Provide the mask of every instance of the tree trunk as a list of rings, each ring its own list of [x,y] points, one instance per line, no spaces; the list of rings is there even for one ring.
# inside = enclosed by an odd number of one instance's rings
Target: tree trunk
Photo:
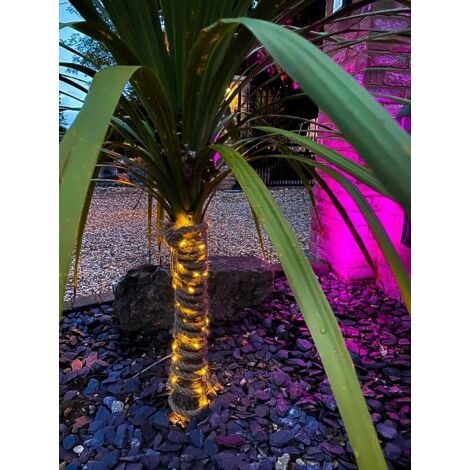
[[[209,377],[208,364],[208,327],[209,323],[208,312],[207,279],[208,274],[207,253],[207,224],[199,224],[179,227],[174,226],[168,229],[165,234],[166,240],[172,251],[172,274],[175,297],[175,309],[173,333],[172,352],[169,381],[170,390],[169,403],[174,413],[173,419],[185,422],[199,413],[201,409],[208,405],[210,397],[214,392],[214,388]]]

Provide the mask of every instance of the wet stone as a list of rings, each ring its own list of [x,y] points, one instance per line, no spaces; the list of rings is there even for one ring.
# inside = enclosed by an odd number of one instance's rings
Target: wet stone
[[[149,417],[157,410],[153,407],[149,406],[144,406],[140,407],[136,410],[131,418],[131,422],[135,425],[141,426],[148,421]]]
[[[156,470],[158,467],[160,463],[160,453],[155,451],[151,449],[147,449],[149,450],[146,450],[143,457],[142,456],[141,462],[144,466],[150,470]]]
[[[259,417],[264,417],[268,415],[269,415],[270,408],[268,406],[264,405],[258,405],[255,409],[255,415]]]
[[[216,436],[215,439],[218,445],[228,447],[236,447],[234,448],[240,447],[245,443],[245,439],[241,436],[236,434],[231,434],[233,435],[223,436]]]
[[[193,446],[189,446],[187,447],[186,447],[181,455],[181,459],[186,462],[191,462],[204,459],[207,458],[207,454],[202,450]]]
[[[384,454],[386,458],[392,461],[395,461],[399,459],[402,453],[402,449],[398,446],[392,442],[388,442],[384,447]]]
[[[389,440],[392,440],[396,438],[398,433],[394,426],[393,425],[390,421],[386,421],[388,422],[378,424],[377,427],[377,431],[379,435]]]
[[[238,458],[236,454],[223,452],[222,453],[216,454],[214,459],[218,466],[221,470],[236,470],[238,467]]]
[[[75,435],[69,435],[63,440],[62,445],[64,449],[69,450],[76,446],[78,443],[78,437]]]
[[[198,429],[194,429],[188,433],[188,436],[192,444],[196,447],[201,448],[203,445],[204,441],[204,437],[203,433],[199,430]]]
[[[326,450],[330,453],[336,455],[342,455],[346,452],[345,451],[344,447],[334,443],[333,443],[326,442],[321,444],[321,447]]]
[[[169,424],[168,412],[163,411],[159,411],[153,415],[150,421],[153,426],[159,429],[163,429],[164,430],[168,428]]]
[[[275,470],[287,470],[290,459],[290,455],[287,453],[286,453],[282,455],[282,456],[278,458],[275,464]]]
[[[219,449],[219,448],[215,440],[213,439],[207,438],[209,439],[206,439],[203,446],[204,450],[210,457],[214,457],[217,453]]]
[[[292,431],[283,430],[279,430],[269,436],[269,441],[271,445],[278,447],[282,447],[294,438]]]
[[[300,349],[300,350],[305,352],[310,350],[313,346],[313,345],[310,341],[303,339],[298,339],[296,343],[298,348]]]
[[[88,383],[86,387],[83,392],[88,395],[96,393],[99,389],[100,387],[100,383],[97,379],[93,378],[91,378]]]
[[[182,444],[186,443],[188,439],[186,435],[183,432],[176,428],[173,428],[168,434],[168,440],[172,442]]]

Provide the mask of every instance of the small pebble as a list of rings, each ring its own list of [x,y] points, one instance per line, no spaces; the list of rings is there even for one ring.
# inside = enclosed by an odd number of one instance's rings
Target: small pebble
[[[124,410],[124,403],[123,403],[120,401],[116,400],[112,402],[111,408],[111,412],[114,413],[118,413]]]

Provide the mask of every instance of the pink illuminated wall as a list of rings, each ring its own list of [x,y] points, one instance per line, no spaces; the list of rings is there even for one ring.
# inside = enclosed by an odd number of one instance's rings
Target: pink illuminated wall
[[[332,58],[373,94],[390,95],[405,98],[410,98],[410,47],[405,44],[381,44],[369,42],[332,54]],[[345,223],[324,191],[315,186],[320,223],[312,213],[311,252],[314,259],[326,261],[342,279],[348,281],[359,280],[373,277],[373,273]],[[394,297],[399,297],[399,291],[392,274],[361,214],[355,204],[342,188],[326,176],[322,175],[339,198],[365,242],[379,273],[379,281],[385,292]],[[363,185],[359,184],[359,188],[378,215],[407,268],[410,269],[410,249],[401,242],[404,220],[404,212],[397,204]],[[356,29],[374,29],[384,31],[391,31],[401,29],[409,25],[409,18],[384,16],[364,18],[360,23],[354,25]],[[324,134],[318,141],[356,162],[363,163],[360,157],[350,144],[330,134]],[[377,98],[394,118],[403,106],[389,98]],[[320,112],[318,122],[335,128],[327,116]],[[332,33],[334,28],[344,27],[339,23],[326,29]],[[357,38],[360,33],[349,33],[351,39]],[[331,1],[327,1],[327,12],[331,11]],[[383,70],[384,66],[390,67],[387,71]]]

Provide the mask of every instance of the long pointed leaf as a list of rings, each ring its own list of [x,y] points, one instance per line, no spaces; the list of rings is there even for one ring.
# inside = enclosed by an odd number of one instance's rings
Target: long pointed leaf
[[[60,145],[60,245],[59,268],[60,280],[59,303],[62,304],[71,258],[90,180],[106,134],[110,120],[126,83],[140,67],[136,66],[118,66],[105,69],[96,74],[82,109],[71,127],[64,137]]]
[[[318,350],[352,445],[355,457],[361,470],[383,470],[387,468],[383,456],[352,361],[346,347],[334,314],[322,290],[302,249],[287,220],[280,210],[270,193],[256,173],[237,151],[222,145],[214,145],[213,148],[219,152],[230,167],[243,189],[260,221],[264,226],[276,249],[288,280]]]
[[[267,133],[279,134],[321,156],[327,161],[355,178],[388,197],[390,197],[389,193],[372,173],[366,168],[346,158],[329,148],[314,141],[309,138],[302,136],[291,131],[287,131],[282,129],[266,126],[256,126],[254,128]]]

